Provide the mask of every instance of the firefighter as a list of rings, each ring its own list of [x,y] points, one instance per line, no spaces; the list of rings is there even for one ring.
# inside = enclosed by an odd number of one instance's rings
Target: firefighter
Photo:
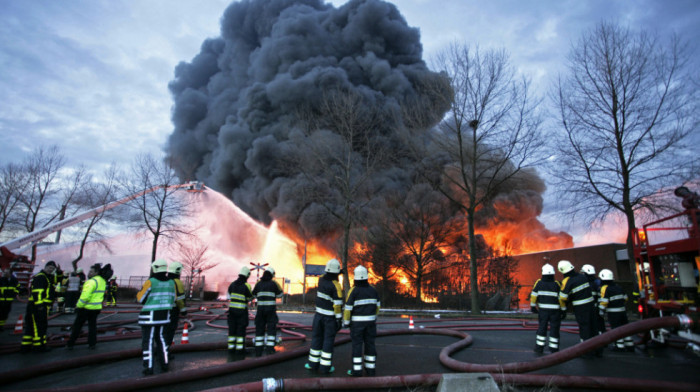
[[[33,347],[35,351],[42,352],[47,352],[51,350],[46,346],[47,341],[48,315],[49,309],[52,303],[52,290],[53,274],[56,268],[56,263],[53,261],[48,261],[40,272],[33,276],[30,283],[30,292],[25,314],[25,324],[24,333],[21,345],[22,352],[27,352]]]
[[[76,271],[72,271],[68,277],[64,279],[63,285],[66,289],[66,293],[65,312],[70,314],[75,313],[75,308],[79,297],[81,284],[80,279]]]
[[[67,350],[72,350],[76,340],[80,334],[83,325],[88,321],[88,345],[89,349],[95,349],[97,340],[97,318],[102,309],[105,293],[107,289],[107,281],[112,276],[113,272],[109,263],[103,267],[98,263],[90,267],[88,274],[88,279],[85,283],[79,299],[77,303],[76,317],[71,328],[71,333],[66,346]]]
[[[375,343],[376,333],[376,322],[380,307],[379,296],[375,288],[368,284],[368,270],[362,266],[357,266],[354,271],[354,286],[348,294],[343,319],[344,326],[349,327],[352,341],[352,357],[353,367],[346,373],[351,376],[362,376],[363,364],[364,359],[364,368],[367,375],[373,377],[376,373],[376,359],[377,353]],[[363,356],[363,344],[364,346],[364,358]]]
[[[18,279],[13,275],[10,267],[8,265],[2,272],[2,277],[0,277],[0,331],[3,331],[6,321],[7,320],[11,310],[13,301],[16,299],[19,293],[20,285]]]
[[[608,319],[612,329],[623,326],[628,323],[626,307],[626,303],[628,299],[621,286],[613,281],[613,272],[607,269],[600,270],[599,276],[602,282],[600,303],[599,304],[599,314],[602,318],[607,311]],[[613,351],[634,351],[634,342],[630,335],[616,341]]]
[[[174,281],[167,278],[168,262],[162,259],[158,259],[151,264],[152,277],[145,281],[141,289],[137,294],[137,301],[143,305],[138,319],[142,329],[143,375],[150,375],[154,373],[154,361],[159,359],[161,372],[167,372],[169,360],[168,355],[168,346],[165,342],[164,335],[164,328],[170,323],[170,312],[174,305],[177,295]]]
[[[601,283],[601,280],[596,276],[595,267],[589,264],[585,264],[581,269],[581,273],[586,275],[588,281],[591,288],[591,292],[594,300],[594,324],[592,332],[593,336],[596,336],[605,332],[605,322],[604,318],[599,316],[595,309],[597,309],[599,303]]]
[[[176,290],[175,306],[172,307],[170,314],[170,322],[164,333],[166,343],[168,347],[173,344],[174,336],[176,330],[178,326],[180,316],[186,317],[187,313],[187,310],[185,306],[185,289],[180,277],[183,265],[178,262],[173,262],[169,264],[167,271],[168,273],[168,278],[174,282]]]
[[[252,293],[256,299],[257,305],[257,310],[255,320],[255,355],[259,356],[263,354],[263,346],[267,355],[275,352],[276,334],[278,319],[276,312],[276,298],[281,298],[284,293],[277,282],[273,280],[276,271],[271,267],[267,267],[265,270],[261,279],[255,286]]]
[[[105,306],[107,307],[111,306],[116,307],[116,295],[118,290],[118,286],[116,282],[116,277],[112,276],[107,283],[107,288],[105,294]]]
[[[325,274],[319,279],[315,303],[316,309],[312,325],[312,340],[308,360],[304,367],[311,372],[319,372],[325,374],[331,373],[335,370],[332,364],[332,356],[335,336],[342,326],[342,316],[341,312],[343,301],[342,289],[338,281],[338,276],[342,271],[338,259],[330,259],[325,266]]]
[[[572,306],[575,317],[579,327],[579,333],[581,341],[587,340],[593,337],[594,313],[594,302],[590,285],[586,276],[576,272],[574,267],[570,261],[566,260],[561,260],[558,264],[558,269],[564,276],[561,285],[562,288],[559,294],[561,308],[566,311],[566,303],[570,302]]]
[[[228,354],[235,355],[245,356],[245,341],[246,329],[249,323],[248,310],[248,303],[252,300],[253,296],[251,286],[246,282],[250,275],[250,269],[245,266],[239,271],[238,278],[229,285],[228,290],[229,299],[228,320]]]
[[[547,332],[549,327],[549,351],[552,353],[558,352],[559,348],[560,328],[562,316],[564,310],[559,302],[560,284],[554,278],[555,271],[553,266],[549,264],[545,264],[541,270],[543,276],[534,283],[530,299],[531,311],[538,314],[538,319],[539,323],[536,335],[536,343],[534,351],[539,354],[543,353],[547,339]]]

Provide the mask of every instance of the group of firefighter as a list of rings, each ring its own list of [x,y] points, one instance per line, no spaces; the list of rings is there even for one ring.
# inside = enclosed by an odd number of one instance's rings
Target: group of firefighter
[[[607,315],[611,328],[616,328],[628,323],[626,305],[628,298],[621,286],[615,282],[612,271],[604,269],[596,276],[594,267],[589,264],[584,265],[578,273],[570,260],[560,260],[556,268],[565,276],[561,283],[554,279],[555,272],[553,265],[545,264],[542,268],[542,277],[534,283],[530,299],[531,311],[538,314],[538,327],[534,351],[539,354],[543,353],[546,345],[551,353],[559,351],[560,326],[570,306],[578,325],[580,340],[584,341],[603,333],[606,329],[604,316]],[[634,342],[630,336],[615,341],[613,351],[634,351]],[[603,356],[603,347],[595,351],[595,356]]]
[[[96,309],[102,309],[102,301],[107,301],[106,306],[116,306],[116,298],[118,287],[109,267],[109,275],[104,278],[104,287],[99,287],[89,274],[87,278],[80,267],[66,276],[55,261],[48,261],[40,272],[33,276],[29,285],[27,307],[25,312],[22,345],[22,352],[27,352],[33,350],[37,352],[45,352],[50,351],[47,344],[48,315],[53,312],[60,313],[76,313],[76,322],[82,319],[82,324],[86,320],[92,324],[92,317],[85,316]],[[21,287],[17,278],[14,274],[10,265],[3,270],[0,279],[0,331],[3,330],[14,300],[19,296]],[[99,293],[99,306],[95,301],[94,292]],[[91,270],[96,268],[98,273],[103,269],[97,263]]]
[[[315,311],[312,327],[312,337],[308,360],[304,367],[310,372],[326,374],[333,373],[335,369],[332,365],[333,349],[335,337],[338,331],[344,327],[349,327],[352,341],[352,368],[347,371],[348,375],[357,377],[363,375],[363,369],[367,376],[375,376],[376,352],[375,342],[376,334],[376,320],[381,306],[377,291],[368,282],[368,270],[361,265],[354,269],[354,284],[344,302],[342,289],[339,283],[339,275],[343,272],[338,259],[331,259],[326,264],[323,276],[319,278],[315,303]],[[283,292],[278,283],[274,280],[275,272],[270,266],[265,270],[262,277],[253,288],[247,283],[250,273],[250,268],[243,266],[240,271],[237,279],[231,283],[228,289],[229,302],[228,323],[228,350],[230,355],[242,357],[246,355],[245,342],[245,332],[249,322],[248,305],[255,298],[257,308],[255,324],[254,352],[256,356],[274,353],[276,344],[281,340],[276,333],[278,320],[276,313],[276,299],[282,296]]]

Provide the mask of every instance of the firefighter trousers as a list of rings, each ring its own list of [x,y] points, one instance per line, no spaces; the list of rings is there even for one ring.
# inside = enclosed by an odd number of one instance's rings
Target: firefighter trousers
[[[376,336],[376,322],[352,322],[350,329],[352,344],[352,360],[353,364],[352,371],[354,375],[361,375],[364,361],[364,368],[368,376],[374,376],[376,367],[376,358],[377,354],[375,342]]]
[[[536,335],[536,345],[540,348],[538,352],[541,352],[547,341],[547,334],[549,328],[549,348],[553,353],[559,349],[560,328],[561,322],[561,310],[557,309],[540,309],[538,313],[538,329]]]
[[[11,311],[12,305],[12,300],[7,301],[3,300],[0,300],[0,327],[3,328],[8,318]]]
[[[273,352],[276,342],[276,337],[278,318],[276,312],[276,307],[270,306],[258,307],[255,319],[255,345],[256,355],[260,355],[262,353],[263,347]]]
[[[608,312],[608,319],[611,325],[611,329],[613,329],[626,325],[628,322],[626,311],[620,312]],[[616,349],[629,349],[634,347],[634,342],[632,336],[628,336],[621,339],[616,340],[615,345]]]
[[[178,326],[179,320],[180,311],[178,307],[173,307],[170,311],[170,323],[165,326],[164,333],[163,331],[166,344],[168,347],[173,343],[175,332]]]
[[[28,302],[25,314],[25,320],[24,333],[21,345],[23,349],[27,349],[33,346],[35,348],[40,349],[46,345],[47,341],[48,315],[48,307],[44,304],[40,305],[36,305],[32,302]]]
[[[249,323],[248,313],[247,309],[239,309],[229,308],[228,315],[228,350],[231,352],[236,352],[243,355],[245,352],[245,341],[246,329]]]
[[[167,328],[167,324],[158,324],[154,325],[141,325],[142,329],[142,341],[143,367],[146,369],[153,369],[155,360],[158,360],[162,369],[167,369],[168,365],[168,347],[165,341],[164,334],[164,329]]]
[[[92,309],[78,308],[76,311],[76,317],[71,328],[71,333],[67,345],[68,347],[72,347],[82,331],[81,330],[87,320],[88,325],[88,343],[89,347],[93,347],[96,345],[97,337],[97,318],[101,311],[100,309]]]
[[[308,361],[308,368],[312,370],[317,370],[323,374],[329,372],[332,364],[332,358],[334,342],[337,331],[337,322],[335,317],[323,315],[316,313],[313,320],[312,327],[312,338]]]
[[[576,320],[579,327],[579,333],[581,341],[588,340],[594,336],[594,331],[595,321],[594,304],[591,302],[586,304],[578,305],[573,307],[573,311]]]

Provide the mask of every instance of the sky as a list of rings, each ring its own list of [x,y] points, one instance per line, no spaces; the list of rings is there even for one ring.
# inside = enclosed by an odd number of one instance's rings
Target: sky
[[[67,157],[69,165],[83,164],[99,172],[113,161],[125,167],[139,153],[160,154],[173,128],[170,117],[173,100],[167,88],[178,62],[192,60],[206,38],[219,36],[219,21],[230,0],[63,0],[0,0],[0,137],[3,147],[0,163],[17,162],[38,146],[58,145]],[[585,1],[560,1],[394,0],[395,4],[410,26],[419,28],[426,62],[453,40],[485,48],[506,48],[518,70],[531,77],[535,90],[544,95],[563,66],[571,44],[601,20],[615,21],[635,29],[644,28],[664,36],[674,32],[691,42],[700,43],[700,1],[691,0]],[[579,230],[571,227],[556,227],[559,222],[547,222],[549,229]],[[556,205],[550,201],[545,204],[545,215],[550,214]],[[337,7],[345,2],[331,1]],[[575,232],[575,239],[585,235]]]

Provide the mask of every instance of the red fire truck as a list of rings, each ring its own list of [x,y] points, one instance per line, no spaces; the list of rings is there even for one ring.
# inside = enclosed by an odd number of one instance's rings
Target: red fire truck
[[[695,208],[645,224],[642,228],[637,230],[634,249],[640,296],[638,309],[642,318],[697,313],[700,302],[698,275],[700,268],[700,231],[699,226],[700,210]],[[670,331],[652,331],[651,338],[663,343]],[[679,336],[700,343],[700,335],[684,331],[680,331]]]

